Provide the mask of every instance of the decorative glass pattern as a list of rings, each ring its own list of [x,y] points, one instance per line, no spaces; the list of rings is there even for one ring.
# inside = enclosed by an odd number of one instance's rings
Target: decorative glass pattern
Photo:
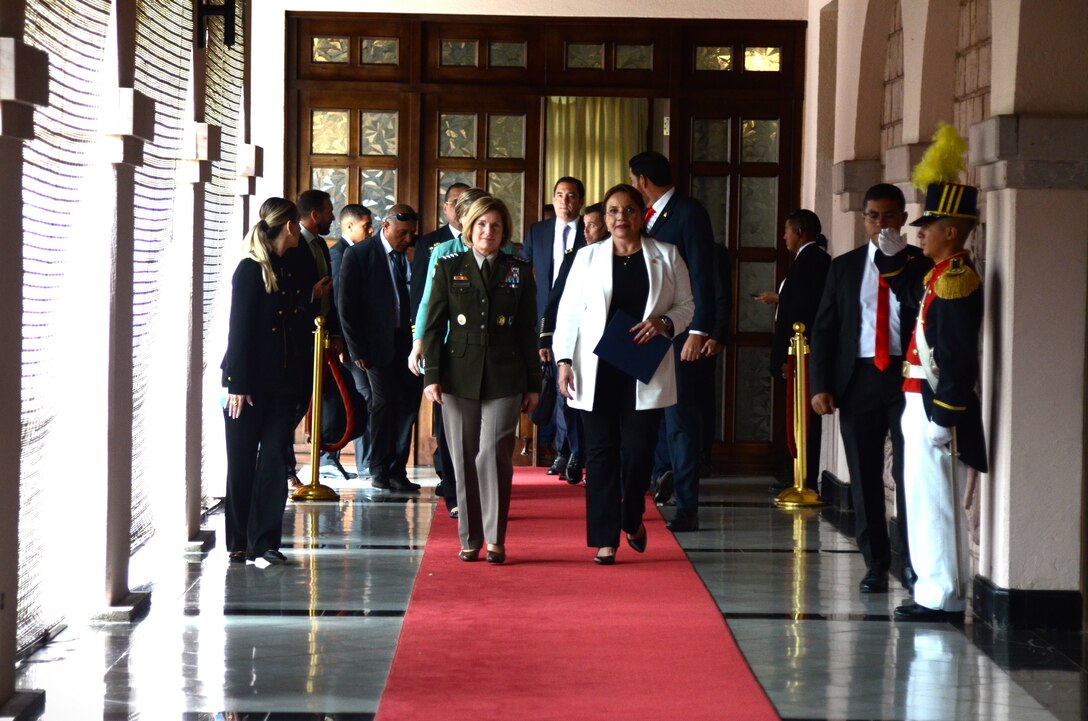
[[[732,48],[719,46],[697,46],[695,52],[695,70],[718,71],[728,71],[732,69]]]
[[[744,67],[745,71],[752,72],[779,72],[781,69],[781,47],[745,47]]]
[[[523,159],[525,155],[525,115],[490,115],[488,119],[488,158],[508,158]]]
[[[489,66],[493,68],[505,67],[516,68],[525,68],[527,64],[527,48],[525,42],[490,42],[489,47]]]
[[[344,64],[349,62],[350,37],[312,37],[312,62],[317,63],[329,63]]]
[[[442,40],[440,50],[440,62],[441,66],[462,67],[478,67],[478,40]]]
[[[778,136],[779,120],[749,120],[742,120],[742,162],[778,162],[779,157],[778,142]]]
[[[471,187],[476,187],[476,171],[472,170],[439,170],[437,177],[438,178],[437,219],[439,226],[446,224],[446,219],[443,213],[443,208],[446,188],[455,183],[463,183]]]
[[[752,299],[750,294],[757,294],[767,291],[776,291],[774,262],[742,262],[738,263],[737,283],[738,289],[737,328],[738,332],[747,332],[770,333],[774,328],[774,307]]]
[[[360,203],[371,209],[376,220],[380,220],[396,202],[397,182],[397,169],[362,169],[360,173]]]
[[[566,45],[566,68],[571,69],[604,69],[604,43],[598,43],[589,44],[583,43],[571,43]]]
[[[311,173],[311,188],[323,190],[330,194],[334,209],[338,210],[348,203],[348,171],[344,168],[314,167]]]
[[[770,349],[762,347],[738,347],[737,352],[736,375],[735,422],[734,440],[738,442],[766,442],[771,440],[771,418],[772,406],[771,377],[768,371],[770,360]]]
[[[346,155],[348,150],[350,112],[345,110],[311,110],[311,153],[318,154]]]
[[[360,63],[364,65],[399,65],[399,38],[372,38],[364,37],[361,44]]]
[[[456,114],[442,113],[439,120],[438,149],[438,157],[462,158],[476,158],[476,128],[477,116],[473,114]]]
[[[360,116],[360,155],[379,156],[396,156],[398,145],[398,123],[399,115],[397,111],[361,111]]]
[[[653,70],[653,45],[627,45],[617,44],[615,51],[615,70]]]
[[[723,177],[697,176],[692,178],[692,196],[703,204],[710,216],[715,242],[722,245],[727,245],[727,235],[729,215],[729,177]]]
[[[776,221],[778,178],[767,178],[745,177],[741,179],[740,206],[740,245],[747,247],[775,247],[778,238]]]
[[[730,119],[694,119],[692,129],[692,150],[693,160],[699,162],[730,162]]]
[[[496,198],[502,200],[510,212],[513,225],[511,237],[511,242],[520,243],[522,236],[523,200],[524,172],[489,172],[488,177],[488,192]]]

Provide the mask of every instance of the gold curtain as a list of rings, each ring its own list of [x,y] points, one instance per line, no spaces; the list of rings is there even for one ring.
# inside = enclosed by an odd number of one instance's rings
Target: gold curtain
[[[586,204],[599,202],[607,189],[620,182],[629,182],[628,161],[633,155],[646,149],[648,122],[648,100],[643,98],[583,97],[548,97],[545,155],[546,202],[550,202],[552,188],[560,177],[571,176],[581,179],[586,186]]]

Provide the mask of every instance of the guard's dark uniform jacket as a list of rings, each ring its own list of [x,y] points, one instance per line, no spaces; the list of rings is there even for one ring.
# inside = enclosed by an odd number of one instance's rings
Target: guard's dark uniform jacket
[[[491,257],[492,268],[489,281],[485,283],[474,252],[470,252],[444,256],[436,262],[423,341],[426,385],[440,383],[444,393],[467,399],[491,400],[540,390],[541,374],[536,339],[536,288],[530,262],[499,252]]]
[[[983,296],[980,278],[964,250],[936,264],[924,256],[911,256],[903,252],[889,257],[878,251],[874,257],[877,267],[902,304],[907,304],[918,312],[919,332],[924,330],[926,342],[932,350],[938,381],[935,391],[924,378],[905,378],[904,392],[921,392],[927,416],[940,426],[956,428],[958,451],[962,462],[982,472],[987,472],[987,460],[980,405],[975,389],[979,377],[978,342],[983,313]],[[909,366],[920,366],[922,362],[913,335],[904,360],[905,376]]]

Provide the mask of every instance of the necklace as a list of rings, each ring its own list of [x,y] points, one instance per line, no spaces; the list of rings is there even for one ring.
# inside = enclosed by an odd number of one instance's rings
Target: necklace
[[[628,265],[632,258],[640,255],[642,250],[641,248],[640,248],[629,254],[625,255],[616,255],[614,256],[616,259],[621,261],[621,265],[625,267]]]

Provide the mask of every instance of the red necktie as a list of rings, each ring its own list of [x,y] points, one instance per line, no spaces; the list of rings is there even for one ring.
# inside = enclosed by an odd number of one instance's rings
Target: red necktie
[[[890,308],[889,295],[889,287],[883,277],[879,277],[879,281],[877,305],[875,335],[874,364],[881,372],[889,366],[889,312]]]
[[[651,219],[655,215],[655,211],[653,207],[645,209],[644,216],[644,224],[648,225]]]

